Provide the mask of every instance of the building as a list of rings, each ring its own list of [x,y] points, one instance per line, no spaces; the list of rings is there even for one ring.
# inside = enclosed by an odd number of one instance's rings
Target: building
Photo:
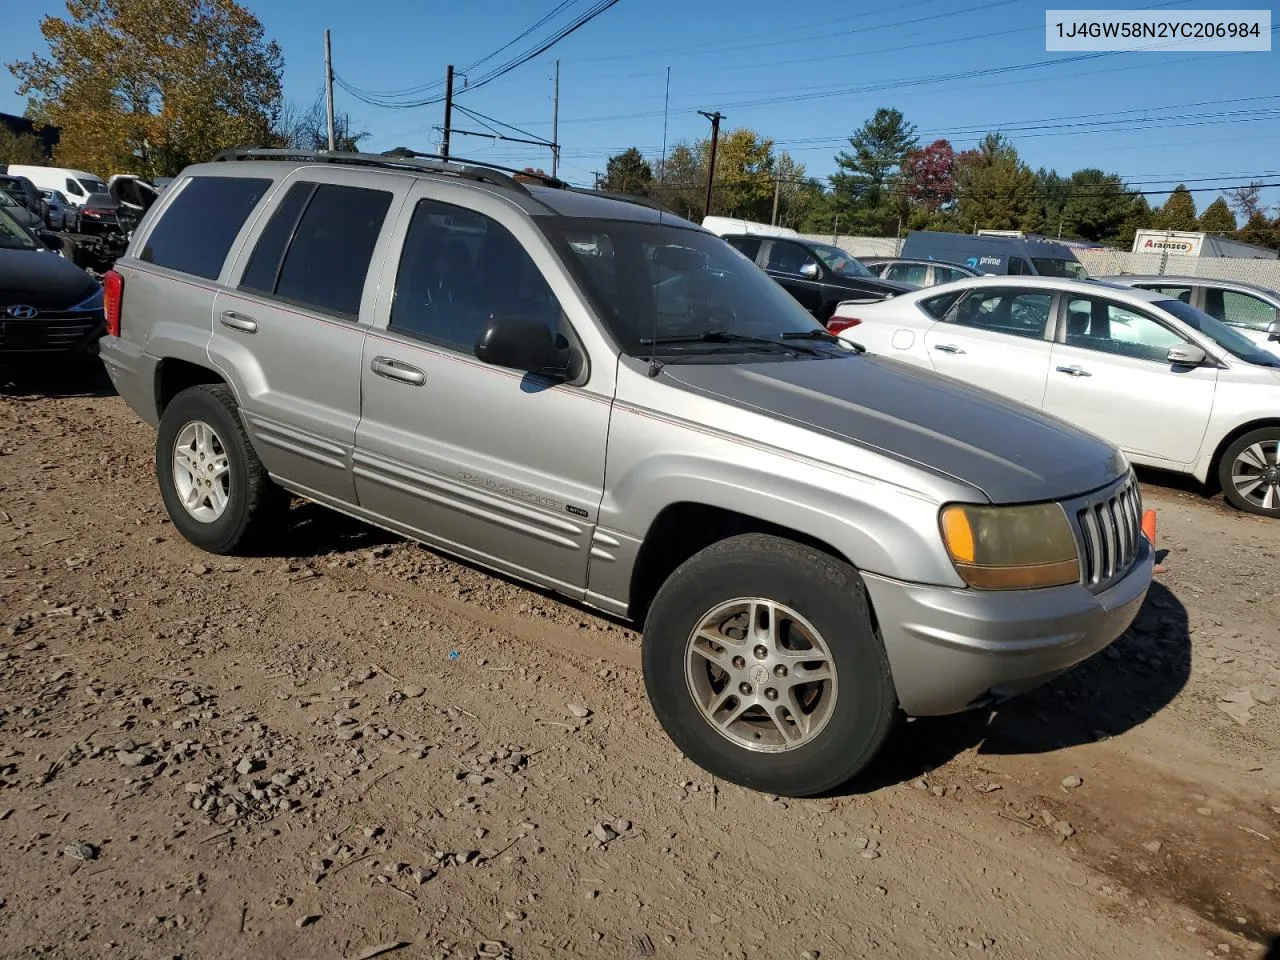
[[[44,156],[48,158],[52,157],[54,147],[60,142],[60,128],[48,125],[37,130],[35,124],[28,118],[8,114],[0,113],[0,123],[7,127],[16,135],[30,134],[42,140]]]

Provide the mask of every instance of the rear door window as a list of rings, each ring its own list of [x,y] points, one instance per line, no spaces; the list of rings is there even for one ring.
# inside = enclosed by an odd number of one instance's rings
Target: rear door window
[[[296,183],[267,224],[249,262],[241,286],[348,320],[357,320],[371,259],[393,197],[388,191],[325,183]],[[280,251],[285,242],[289,244],[281,259]]]
[[[1280,318],[1276,308],[1258,297],[1236,291],[1207,287],[1205,291],[1205,313],[1230,325],[1257,331],[1265,331],[1270,323]]]
[[[138,259],[148,263],[211,280],[218,277],[233,243],[250,214],[270,188],[272,181],[266,178],[196,177],[186,183],[149,234]]]
[[[969,292],[949,320],[956,325],[1033,339],[1043,339],[1048,327],[1053,297],[1049,292],[1033,292],[987,288]]]
[[[922,264],[905,264],[899,263],[890,265],[882,275],[886,279],[921,286],[925,286],[928,267]]]

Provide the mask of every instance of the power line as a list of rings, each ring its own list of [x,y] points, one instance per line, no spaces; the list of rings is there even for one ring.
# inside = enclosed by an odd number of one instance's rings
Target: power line
[[[549,38],[538,42],[531,48],[494,68],[473,81],[469,79],[463,91],[477,90],[507,74],[540,55],[592,21],[617,4],[620,0],[601,0],[568,24],[555,31]],[[392,109],[410,109],[442,103],[446,97],[437,97],[410,101],[398,100],[392,97],[369,95],[367,91],[361,91],[341,77],[336,77],[338,83],[346,92],[369,105]]]

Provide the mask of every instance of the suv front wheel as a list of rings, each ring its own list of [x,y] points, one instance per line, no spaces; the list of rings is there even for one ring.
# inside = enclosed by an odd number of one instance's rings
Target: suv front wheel
[[[249,442],[230,388],[220,384],[194,386],[178,394],[164,410],[157,435],[156,472],[162,497],[172,522],[185,539],[204,550],[216,554],[230,554],[254,540],[287,504],[287,496],[272,482]]]
[[[650,701],[665,731],[688,758],[718,777],[753,789],[788,796],[811,796],[837,788],[867,767],[884,744],[899,713],[884,647],[874,628],[861,578],[853,567],[815,549],[770,535],[746,534],[721,541],[693,556],[674,572],[655,597],[643,633],[644,676]]]

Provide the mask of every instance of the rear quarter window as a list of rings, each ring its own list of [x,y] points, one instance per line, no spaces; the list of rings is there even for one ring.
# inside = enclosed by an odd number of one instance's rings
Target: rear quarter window
[[[272,180],[264,178],[196,177],[184,185],[150,233],[138,259],[148,263],[211,280],[217,278],[234,241],[250,214],[271,187]]]
[[[926,314],[936,319],[941,319],[961,295],[961,291],[954,291],[941,294],[921,300],[918,305]]]

